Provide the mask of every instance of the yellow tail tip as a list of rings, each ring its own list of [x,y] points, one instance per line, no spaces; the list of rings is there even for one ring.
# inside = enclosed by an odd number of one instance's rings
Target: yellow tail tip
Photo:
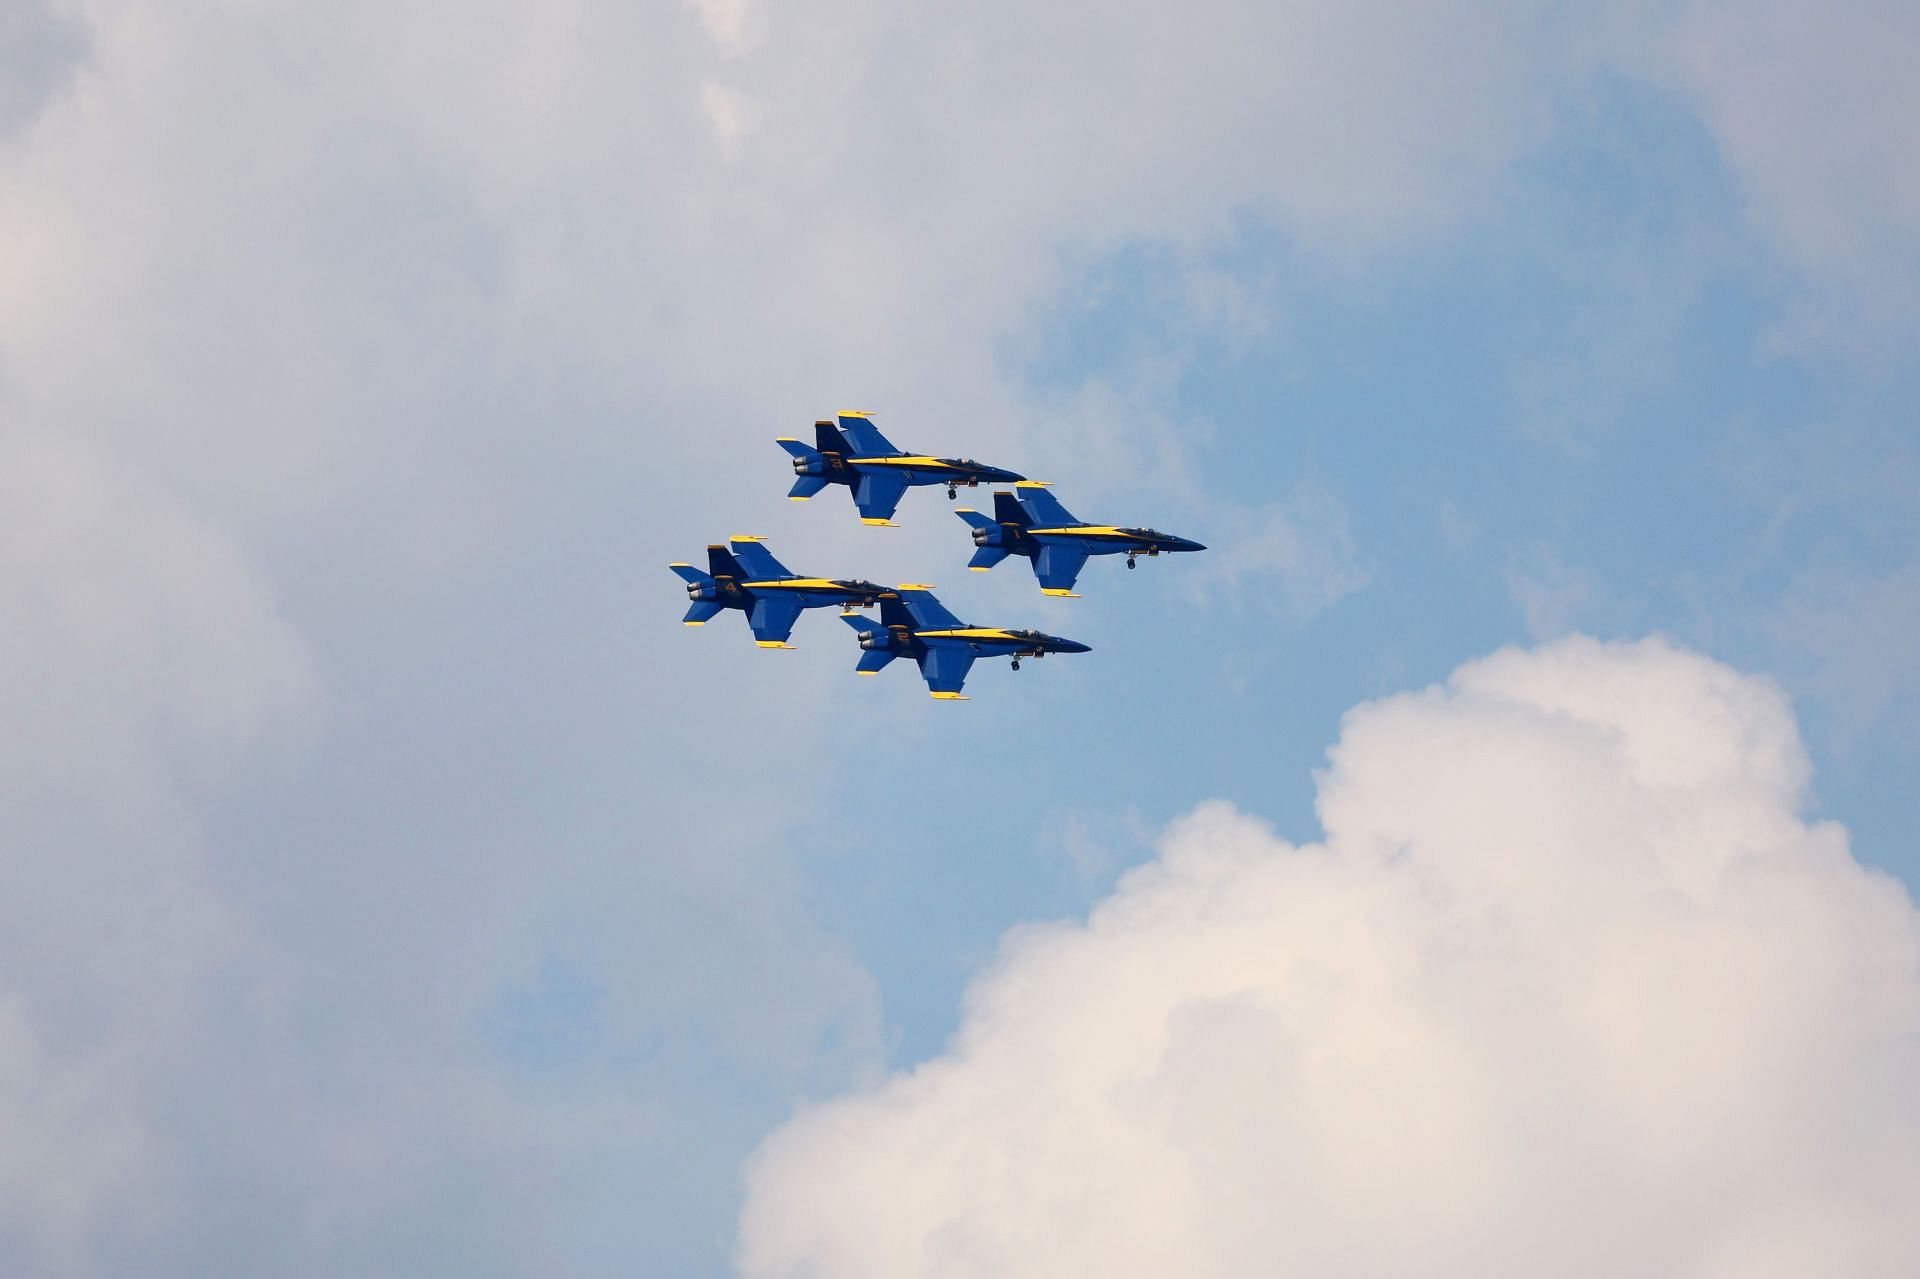
[[[1015,482],[1015,488],[1043,488],[1051,486],[1051,482],[1024,480]]]
[[[865,670],[856,670],[856,675],[868,677],[877,677],[878,672]]]
[[[868,526],[877,527],[899,527],[896,523],[888,519],[878,519],[862,517],[861,523]]]
[[[810,497],[806,496],[789,495],[789,500],[795,502],[802,502],[811,501]]]
[[[968,697],[955,692],[933,691],[929,693],[934,700],[957,701],[972,700]]]
[[[765,649],[793,650],[795,646],[779,641],[760,641],[756,640],[756,646]]]
[[[989,568],[980,566],[968,566],[969,571],[984,573],[990,571]]]
[[[693,620],[682,621],[684,626],[695,627],[700,627],[706,625],[705,621]]]
[[[1055,588],[1043,588],[1043,595],[1059,598],[1081,598],[1081,596],[1068,590]]]

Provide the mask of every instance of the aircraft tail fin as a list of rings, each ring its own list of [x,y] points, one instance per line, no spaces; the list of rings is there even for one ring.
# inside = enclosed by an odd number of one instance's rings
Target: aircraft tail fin
[[[819,420],[815,422],[816,448],[819,453],[836,453],[844,457],[851,455],[852,450],[847,440],[832,420]]]
[[[1021,527],[1029,527],[1033,522],[1025,509],[1012,492],[1001,490],[994,492],[995,508],[995,524],[1011,524]]]
[[[715,544],[707,546],[710,575],[715,578],[729,577],[737,581],[746,580],[747,575],[726,546]]]

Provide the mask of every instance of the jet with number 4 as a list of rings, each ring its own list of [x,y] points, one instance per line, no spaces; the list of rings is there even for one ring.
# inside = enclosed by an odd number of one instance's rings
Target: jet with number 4
[[[814,447],[787,436],[777,441],[792,457],[797,478],[788,495],[794,501],[808,500],[831,483],[850,486],[863,523],[888,527],[907,487],[946,485],[950,500],[957,496],[957,486],[976,487],[980,482],[1011,483],[1025,478],[1013,472],[964,459],[939,458],[907,453],[895,447],[874,427],[868,414],[849,412],[838,415],[838,425],[831,421],[816,421]]]
[[[862,653],[855,671],[862,675],[874,676],[898,656],[915,659],[934,699],[965,700],[960,691],[974,662],[981,657],[1010,657],[1012,669],[1018,671],[1023,657],[1041,658],[1050,653],[1083,653],[1091,650],[1088,645],[1034,631],[970,626],[949,612],[925,585],[903,585],[881,598],[879,622],[857,613],[842,613],[842,619],[857,632]]]
[[[1148,528],[1096,525],[1077,520],[1041,483],[1021,482],[1013,492],[995,491],[995,516],[962,507],[955,513],[971,526],[976,549],[968,568],[986,572],[1010,554],[1028,557],[1044,594],[1073,598],[1072,587],[1088,556],[1125,553],[1129,570],[1140,555],[1156,557],[1162,553],[1205,551],[1203,544]]]
[[[887,593],[884,587],[864,580],[811,578],[793,574],[764,547],[760,538],[736,536],[725,545],[708,545],[709,572],[703,572],[683,562],[669,565],[686,583],[691,604],[683,621],[688,626],[701,626],[726,608],[745,611],[757,644],[762,648],[785,649],[793,627],[803,610],[837,605],[869,607]]]

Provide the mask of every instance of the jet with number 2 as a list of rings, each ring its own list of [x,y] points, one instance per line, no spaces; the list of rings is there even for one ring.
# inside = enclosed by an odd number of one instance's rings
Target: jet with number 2
[[[960,691],[974,662],[981,657],[1011,657],[1012,670],[1019,670],[1022,657],[1040,658],[1050,653],[1085,653],[1090,646],[1035,631],[969,626],[950,613],[924,585],[903,585],[882,598],[879,622],[856,613],[842,613],[842,619],[858,633],[862,654],[855,670],[862,675],[875,675],[898,656],[915,659],[934,699],[965,700]]]
[[[1148,528],[1095,525],[1076,520],[1040,483],[1017,483],[1015,492],[995,491],[995,517],[962,507],[955,513],[972,527],[972,538],[977,548],[968,568],[986,572],[1008,555],[1019,554],[1032,560],[1035,575],[1045,594],[1068,597],[1088,556],[1125,553],[1129,570],[1139,555],[1157,556],[1163,552],[1191,552],[1205,550],[1203,544]]]
[[[804,610],[835,605],[869,607],[886,593],[886,588],[865,580],[809,578],[790,573],[755,537],[736,536],[726,545],[708,545],[709,573],[683,563],[673,563],[670,568],[685,581],[691,603],[683,623],[698,627],[726,608],[745,611],[757,644],[762,648],[783,649],[797,619]]]
[[[1010,483],[1024,479],[1018,474],[965,459],[949,459],[907,453],[893,446],[874,426],[867,414],[849,412],[838,415],[838,422],[815,422],[816,443],[811,447],[796,438],[784,437],[777,441],[792,457],[796,478],[788,497],[799,502],[810,498],[830,484],[849,485],[864,524],[888,526],[907,488],[946,484],[950,500],[956,496],[957,485],[976,486],[981,482]]]

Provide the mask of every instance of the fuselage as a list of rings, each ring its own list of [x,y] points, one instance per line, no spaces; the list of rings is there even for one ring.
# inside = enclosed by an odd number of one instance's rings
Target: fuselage
[[[837,605],[872,606],[886,590],[875,583],[854,579],[829,579],[794,577],[773,579],[741,581],[714,579],[709,587],[696,582],[687,586],[688,597],[696,602],[709,601],[727,608],[750,610],[760,596],[789,600],[807,609]]]
[[[982,483],[1012,483],[1022,478],[1015,473],[977,463],[969,459],[946,459],[910,454],[852,457],[823,454],[827,465],[819,477],[836,484],[856,485],[864,472],[889,475],[910,486],[949,485],[975,487]],[[795,458],[794,470],[801,475],[813,474],[805,458]]]
[[[1163,552],[1182,552],[1204,550],[1202,544],[1152,529],[1091,525],[1072,525],[1055,527],[1027,527],[1019,532],[1033,543],[1027,554],[1044,545],[1061,545],[1077,547],[1090,555],[1125,553],[1157,555]],[[1009,549],[1022,549],[1011,545]]]
[[[1032,630],[968,626],[908,631],[905,627],[891,628],[887,633],[887,642],[898,651],[917,652],[930,647],[959,647],[977,656],[1043,656],[1048,653],[1083,653],[1091,650],[1087,645]],[[863,640],[863,647],[874,647]]]

